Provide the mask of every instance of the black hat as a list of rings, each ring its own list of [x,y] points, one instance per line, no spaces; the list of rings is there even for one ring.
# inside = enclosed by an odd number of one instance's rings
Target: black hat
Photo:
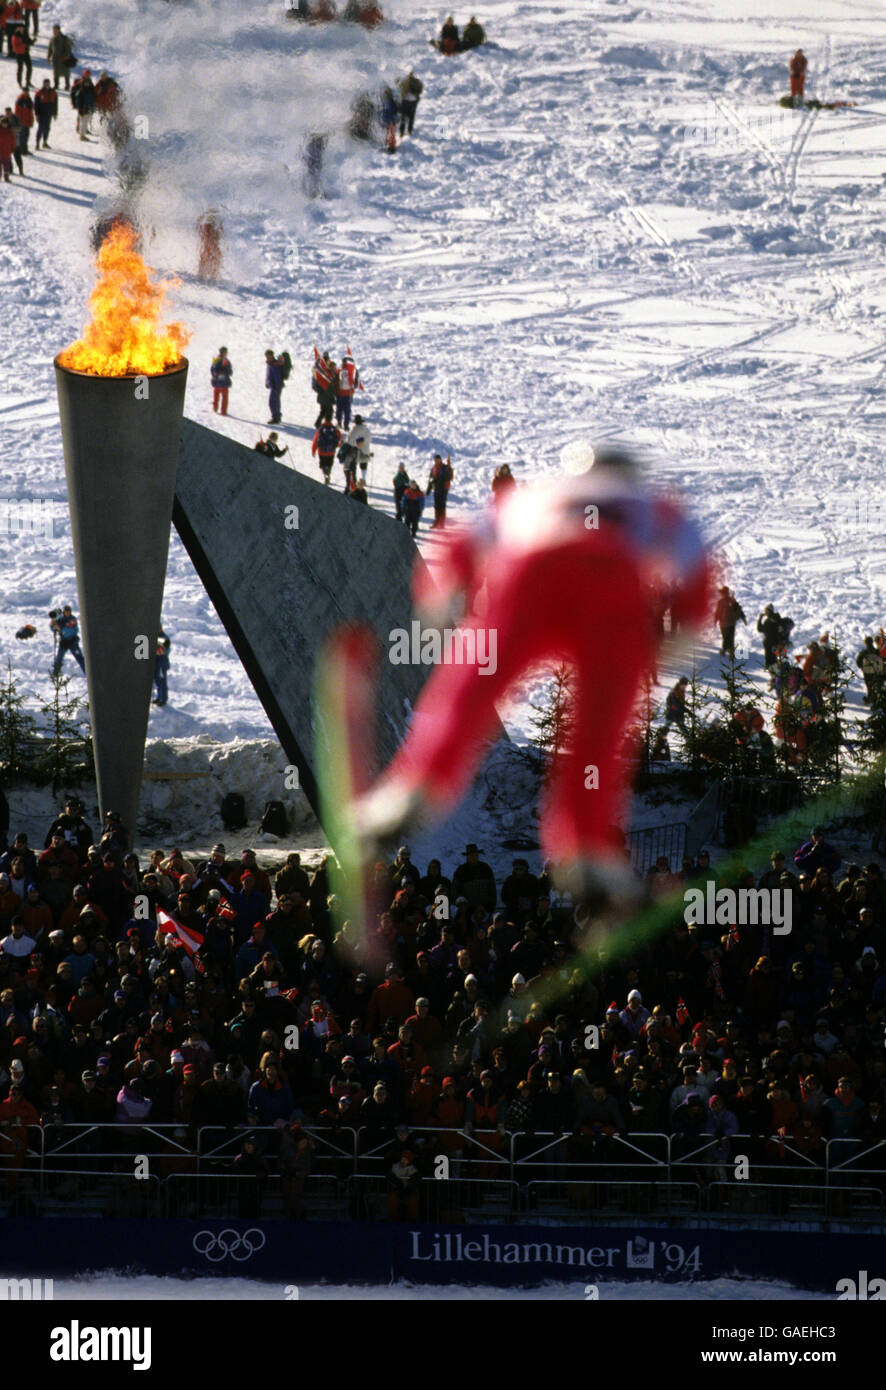
[[[481,853],[477,845],[472,842],[466,845],[464,853],[466,855],[473,853]]]

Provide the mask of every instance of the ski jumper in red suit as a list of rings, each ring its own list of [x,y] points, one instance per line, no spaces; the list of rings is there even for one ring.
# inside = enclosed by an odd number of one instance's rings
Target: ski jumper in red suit
[[[575,734],[570,748],[558,760],[541,815],[542,854],[563,862],[614,860],[623,852],[611,836],[626,790],[626,730],[645,676],[652,670],[659,642],[654,619],[664,591],[672,595],[671,608],[682,628],[702,625],[710,612],[711,571],[699,531],[675,502],[650,495],[627,470],[597,467],[582,475],[513,491],[474,531],[455,537],[433,582],[420,575],[415,596],[419,609],[438,624],[457,593],[465,593],[468,613],[460,628],[477,630],[477,652],[495,652],[496,664],[439,664],[419,697],[407,737],[386,772],[363,803],[367,815],[412,796],[414,806],[441,818],[454,808],[469,786],[495,722],[496,705],[521,678],[540,666],[568,661],[575,670]],[[590,766],[596,769],[596,787],[586,785]]]

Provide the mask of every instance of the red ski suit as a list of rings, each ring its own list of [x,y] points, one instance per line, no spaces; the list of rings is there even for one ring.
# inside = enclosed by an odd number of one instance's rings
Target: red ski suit
[[[555,767],[541,815],[542,854],[563,861],[613,857],[612,831],[627,787],[626,730],[645,677],[653,667],[658,643],[654,618],[665,591],[681,627],[700,626],[710,613],[712,572],[699,531],[674,501],[653,496],[614,470],[601,470],[512,492],[474,531],[457,537],[447,548],[435,582],[420,574],[415,598],[420,610],[436,606],[435,619],[458,591],[466,594],[468,614],[460,629],[475,631],[476,651],[495,652],[496,662],[439,664],[419,697],[408,736],[381,780],[384,787],[419,789],[432,814],[449,813],[465,793],[495,722],[496,704],[532,669],[566,660],[575,670],[575,737]]]

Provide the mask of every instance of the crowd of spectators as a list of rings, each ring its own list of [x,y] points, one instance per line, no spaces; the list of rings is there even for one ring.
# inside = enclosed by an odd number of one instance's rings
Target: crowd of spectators
[[[826,1139],[885,1139],[886,887],[877,864],[837,869],[841,858],[817,830],[788,867],[779,852],[759,878],[744,870],[731,885],[792,891],[792,930],[783,936],[766,926],[686,924],[681,893],[715,876],[705,851],[676,868],[661,859],[646,877],[646,895],[664,906],[665,927],[629,951],[598,949],[597,912],[559,893],[548,862],[537,875],[521,857],[501,883],[473,843],[448,875],[435,859],[421,872],[406,845],[371,871],[367,933],[339,920],[326,857],[309,873],[294,852],[271,877],[250,848],[230,859],[221,843],[202,861],[175,847],[138,858],[113,813],[97,842],[73,799],[35,850],[20,833],[0,858],[0,1146],[6,1165],[23,1162],[27,1126],[177,1124],[193,1144],[202,1125],[249,1136],[236,1162],[248,1173],[281,1155],[310,1167],[309,1128],[361,1130],[364,1150],[393,1143],[392,1193],[405,1192],[436,1154],[484,1161],[490,1174],[513,1134],[560,1134],[562,1161],[615,1161],[619,1135],[670,1133],[678,1153],[703,1140],[715,1162],[726,1165],[734,1133],[751,1136],[742,1148],[757,1165],[791,1164],[798,1153],[821,1163]]]

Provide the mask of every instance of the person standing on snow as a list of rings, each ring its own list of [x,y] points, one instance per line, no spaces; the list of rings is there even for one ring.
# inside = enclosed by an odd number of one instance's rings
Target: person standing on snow
[[[39,10],[42,0],[22,0],[22,7],[24,14],[25,28],[30,33],[30,24],[33,20],[33,39],[37,40],[39,29]]]
[[[402,521],[405,519],[403,513],[403,497],[406,489],[409,485],[409,475],[402,462],[397,472],[393,477],[393,486],[396,516],[398,520]]]
[[[318,463],[324,475],[324,484],[328,484],[336,452],[341,442],[341,434],[337,427],[329,420],[323,420],[315,432],[312,444],[312,456],[318,457]]]
[[[790,96],[803,98],[806,72],[808,65],[808,61],[802,50],[798,48],[789,63],[790,89]]]
[[[689,678],[684,676],[677,681],[668,694],[666,701],[664,733],[668,732],[671,724],[675,724],[686,733],[686,695],[690,683]]]
[[[27,91],[22,91],[16,101],[14,109],[15,115],[19,122],[18,143],[20,152],[24,155],[29,154],[28,143],[30,131],[34,123],[34,102]]]
[[[757,632],[761,634],[763,639],[763,667],[768,668],[774,664],[782,633],[783,623],[781,616],[770,602],[759,615],[757,622]]]
[[[11,181],[12,167],[12,161],[17,153],[18,145],[18,138],[17,131],[9,114],[4,114],[0,119],[0,168],[5,182]]]
[[[162,632],[157,643],[155,658],[154,681],[157,693],[153,703],[158,706],[164,706],[168,700],[168,674],[170,666],[169,651],[171,642]]]
[[[17,62],[17,83],[26,89],[30,86],[32,71],[32,61],[30,57],[30,51],[33,41],[28,34],[26,28],[22,25],[15,29],[11,38],[11,48]],[[22,77],[23,71],[25,75],[23,82]]]
[[[11,154],[20,175],[24,176],[21,142],[21,122],[8,105],[4,111],[4,118],[14,133],[14,143]]]
[[[212,407],[214,412],[218,412],[220,406],[220,413],[225,416],[228,412],[228,397],[232,379],[233,367],[227,355],[227,348],[223,345],[211,365],[211,384],[213,388],[213,394]]]
[[[864,638],[864,645],[856,659],[856,663],[862,674],[866,688],[865,703],[879,703],[886,665],[876,646],[875,639],[871,636]]]
[[[348,346],[338,372],[336,382],[336,423],[345,430],[349,430],[352,401],[356,389],[364,390],[365,388]]]
[[[407,132],[412,135],[417,107],[423,91],[423,84],[411,68],[407,75],[399,81],[398,86],[400,97],[401,110],[399,131],[401,140]]]
[[[424,505],[425,496],[416,480],[412,479],[404,490],[402,503],[403,511],[403,520],[408,527],[413,537],[417,535],[421,515]]]
[[[727,586],[721,586],[718,600],[714,613],[714,620],[721,633],[721,653],[729,656],[734,657],[735,628],[738,621],[746,622],[746,618],[742,608],[735,596]]]
[[[284,384],[284,369],[282,360],[276,356],[271,349],[265,351],[266,371],[266,387],[269,392],[268,403],[271,417],[269,424],[281,424],[281,397]]]
[[[337,395],[338,370],[328,351],[324,351],[322,357],[315,345],[313,349],[315,361],[312,378],[312,386],[318,399],[318,415],[315,421],[315,430],[325,421],[331,421]]]
[[[77,620],[73,613],[70,605],[64,605],[60,616],[51,619],[50,627],[58,636],[58,647],[52,671],[53,676],[58,675],[65,655],[70,652],[85,674],[85,664],[79,641],[79,632]]]
[[[453,471],[449,456],[444,464],[441,454],[435,454],[426,492],[428,496],[433,490],[435,516],[431,528],[445,528],[446,507],[447,497],[453,476]]]
[[[70,89],[70,70],[74,59],[72,39],[63,32],[59,24],[53,24],[52,33],[47,49],[47,61],[52,65],[53,73],[53,87],[58,90],[60,76],[64,78],[66,91]]]
[[[7,42],[8,57],[14,57],[14,52],[12,40],[16,29],[24,23],[25,19],[23,7],[18,0],[8,0],[4,5],[0,6],[0,19]]]
[[[503,462],[495,471],[491,485],[492,498],[495,505],[499,506],[517,485],[516,480],[513,476],[509,464]]]
[[[385,86],[382,92],[379,107],[379,118],[383,133],[383,142],[387,152],[394,152],[397,148],[397,130],[400,117],[400,103],[397,93],[389,86]]]
[[[355,422],[347,437],[347,443],[356,449],[356,461],[361,471],[361,475],[365,481],[369,461],[372,456],[371,451],[371,430],[365,423],[362,416],[358,414],[354,416]]]
[[[97,105],[94,85],[92,81],[90,69],[86,68],[79,79],[75,80],[71,90],[71,102],[77,112],[76,128],[81,141],[86,141],[91,134],[91,121]]]
[[[39,150],[41,146],[45,149],[49,149],[48,136],[53,121],[56,117],[58,112],[58,98],[49,78],[45,78],[41,87],[35,94],[34,101],[36,124],[36,137],[35,148]]]

